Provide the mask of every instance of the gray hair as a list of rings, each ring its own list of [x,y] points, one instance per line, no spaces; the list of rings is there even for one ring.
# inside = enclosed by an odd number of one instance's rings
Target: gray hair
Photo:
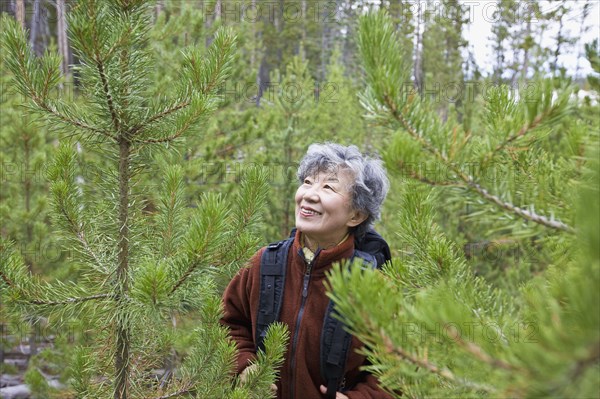
[[[297,174],[300,184],[306,177],[318,174],[320,172],[336,172],[340,169],[348,170],[353,174],[354,184],[348,189],[352,194],[352,209],[367,213],[367,219],[357,226],[353,227],[351,231],[355,236],[360,237],[366,233],[376,220],[380,218],[381,206],[389,189],[389,182],[385,169],[381,160],[363,155],[355,145],[348,146],[333,143],[311,144],[300,163]]]

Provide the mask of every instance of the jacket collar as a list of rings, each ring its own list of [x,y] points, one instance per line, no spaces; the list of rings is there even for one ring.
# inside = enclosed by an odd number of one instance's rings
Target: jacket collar
[[[315,262],[312,268],[312,272],[316,274],[323,274],[330,268],[332,263],[337,262],[343,259],[347,259],[351,258],[354,252],[354,237],[351,233],[348,237],[335,247],[324,249],[319,249],[315,254]],[[302,267],[302,273],[304,273],[307,262],[307,260],[302,249],[301,236],[301,232],[296,232],[293,245],[293,249],[295,257],[299,258],[297,263]]]

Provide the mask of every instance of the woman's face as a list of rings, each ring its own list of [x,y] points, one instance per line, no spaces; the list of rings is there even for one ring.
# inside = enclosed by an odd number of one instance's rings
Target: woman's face
[[[349,190],[355,178],[350,171],[342,169],[337,172],[320,172],[313,176],[307,176],[296,192],[295,199],[295,217],[297,229],[302,232],[310,247],[328,248],[337,245],[345,236],[351,227],[356,226],[366,219],[366,216],[352,208],[352,194]]]

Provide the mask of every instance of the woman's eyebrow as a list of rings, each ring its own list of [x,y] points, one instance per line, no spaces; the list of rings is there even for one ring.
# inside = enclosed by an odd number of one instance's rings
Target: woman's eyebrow
[[[328,174],[325,179],[325,181],[330,182],[339,182],[339,181],[338,177],[336,173],[331,173],[333,174]]]

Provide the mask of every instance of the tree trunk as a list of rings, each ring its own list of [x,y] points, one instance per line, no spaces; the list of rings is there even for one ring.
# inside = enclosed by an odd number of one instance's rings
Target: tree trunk
[[[527,77],[527,73],[529,66],[529,50],[528,46],[523,46],[525,47],[523,55],[523,65],[521,73],[521,80],[524,82]],[[528,19],[526,27],[526,32],[525,37],[528,38],[531,34],[531,19]],[[516,83],[513,78],[513,80],[512,84],[513,88]]]
[[[343,10],[342,15],[347,15],[340,24],[341,28],[346,30],[343,36],[342,53],[342,62],[346,67],[346,72],[351,76],[354,71],[349,67],[356,64],[353,59],[353,54],[355,54],[352,44],[352,38],[356,37],[353,27],[352,21],[355,17],[354,12],[350,6],[344,1],[338,0],[337,6]]]
[[[323,23],[321,29],[321,51],[320,64],[320,80],[325,82],[326,78],[327,56],[328,53],[330,25],[328,20],[328,16],[327,14],[329,11],[326,7],[323,13]]]
[[[33,14],[31,23],[30,36],[30,45],[34,51],[37,56],[43,55],[39,52],[39,46],[37,46],[37,38],[39,30],[40,20],[41,15],[40,14],[40,0],[35,0],[33,7]]]
[[[421,24],[422,18],[421,11],[421,3],[418,3],[418,9],[416,19],[416,25],[415,34],[416,38],[415,49],[413,72],[414,80],[414,86],[417,91],[422,94],[423,83],[422,58],[422,29]]]
[[[308,21],[307,14],[307,4],[306,0],[302,0],[301,5],[302,15],[301,13],[302,27],[302,42],[304,46],[306,46],[307,30],[307,19]]]
[[[24,220],[25,226],[25,233],[27,245],[34,245],[34,255],[36,245],[33,239],[33,222],[31,219],[31,200],[32,176],[28,173],[26,173],[23,180],[24,194],[24,203],[27,220]],[[30,172],[31,168],[31,137],[27,132],[23,132],[23,138],[24,157],[23,161],[25,170]],[[29,359],[37,354],[37,328],[39,321],[35,318],[30,325],[30,333],[28,337],[28,340],[30,348],[30,355]],[[33,272],[36,261],[36,256],[31,257],[27,254],[25,260],[30,272]]]
[[[222,0],[217,0],[215,6],[215,20],[218,19],[220,19],[222,14]]]
[[[267,58],[269,54],[268,49],[265,49],[262,58],[257,75],[257,85],[256,106],[259,107],[260,105],[261,98],[265,89],[266,89],[269,84],[269,77],[270,67]]]
[[[212,11],[213,16],[211,20],[211,18],[205,16],[205,26],[206,30],[209,34],[206,35],[205,43],[208,48],[211,45],[213,40],[213,36],[210,33],[213,26],[216,21],[221,19],[222,13],[222,0],[217,0]]]
[[[41,57],[44,53],[47,47],[49,33],[48,32],[48,15],[44,0],[35,0],[33,6],[33,12],[30,27],[30,45],[37,57]]]
[[[164,0],[157,0],[156,3],[154,10],[154,20],[156,21],[161,13],[164,11]]]
[[[252,39],[254,43],[251,48],[250,61],[250,68],[253,72],[256,62],[257,48],[259,47],[255,44],[259,42],[258,34],[256,26],[258,22],[258,17],[257,20],[251,23],[252,29]],[[251,0],[251,10],[257,10],[256,0]],[[257,76],[257,84],[259,84],[259,80]]]
[[[274,25],[276,29],[279,38],[282,38],[282,33],[284,29],[285,21],[284,15],[285,9],[284,0],[279,0],[279,11],[274,13]],[[281,40],[276,41],[277,59],[277,65],[281,65],[283,58],[283,51],[285,43]]]
[[[120,143],[119,168],[119,211],[118,266],[116,275],[117,283],[117,305],[119,313],[117,317],[116,336],[115,371],[116,375],[115,384],[114,399],[127,399],[129,390],[130,364],[130,348],[131,332],[128,324],[128,320],[124,320],[121,313],[126,304],[129,280],[128,282],[129,240],[129,226],[128,215],[130,174],[129,174],[131,151],[131,143],[126,139],[121,136]]]
[[[277,30],[278,22],[278,11],[273,4],[273,12],[267,13],[263,12],[260,17],[262,30],[257,33],[257,43],[265,44],[260,47],[262,54],[256,78],[257,92],[255,99],[255,105],[259,108],[264,91],[269,85],[271,66],[271,56],[277,50],[278,45],[276,40],[273,40],[273,33],[269,26],[271,23]],[[260,8],[260,2],[257,2],[252,5],[259,4]]]
[[[57,26],[57,39],[59,52],[62,56],[61,71],[65,77],[69,74],[70,54],[67,36],[66,6],[65,0],[56,0]]]
[[[558,17],[559,19],[559,25],[556,40],[556,46],[554,52],[554,59],[551,66],[551,71],[553,76],[557,76],[558,66],[558,58],[561,53],[562,45],[566,42],[564,34],[564,19],[565,15],[564,8],[564,4],[561,4],[561,12]]]
[[[15,15],[16,19],[24,30],[26,28],[25,11],[25,0],[16,0],[15,7]]]

